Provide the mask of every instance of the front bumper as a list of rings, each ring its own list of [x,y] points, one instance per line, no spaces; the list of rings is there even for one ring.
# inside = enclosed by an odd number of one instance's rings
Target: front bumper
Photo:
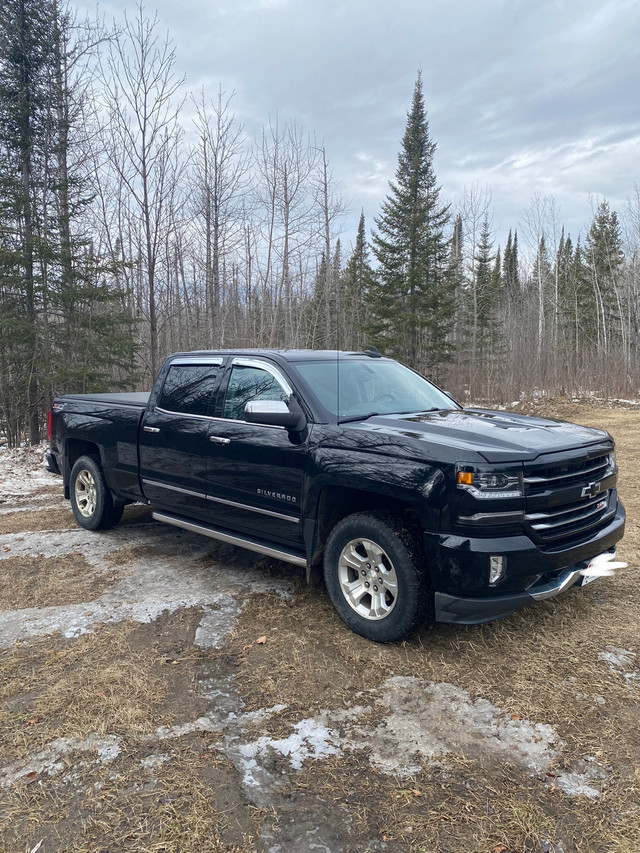
[[[425,547],[434,590],[435,621],[440,622],[462,624],[475,624],[503,617],[538,600],[556,596],[575,585],[584,583],[584,574],[594,557],[609,563],[615,557],[615,544],[623,537],[625,521],[624,507],[618,502],[615,516],[600,530],[585,541],[574,543],[569,547],[544,550],[539,548],[526,536],[495,538],[477,538],[425,535]],[[489,555],[506,556],[508,568],[504,578],[494,587],[488,585]]]
[[[485,599],[479,599],[450,596],[444,593],[435,593],[435,617],[437,622],[460,624],[476,624],[500,618],[509,615],[515,610],[558,595],[575,585],[582,586],[597,577],[611,575],[613,570],[606,570],[615,560],[616,554],[615,549],[599,555],[592,561],[587,561],[559,572],[556,578],[544,584],[534,586],[529,591],[513,595],[497,596]],[[615,564],[611,568],[624,566],[627,564]]]

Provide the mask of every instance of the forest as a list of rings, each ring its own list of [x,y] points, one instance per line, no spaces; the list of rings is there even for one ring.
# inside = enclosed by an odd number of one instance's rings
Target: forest
[[[436,143],[431,135],[420,72],[408,101],[406,128],[398,144],[398,166],[378,216],[368,224],[362,215],[353,242],[344,238],[349,211],[331,171],[330,151],[296,121],[268,120],[258,138],[250,138],[234,113],[233,92],[203,91],[183,97],[187,82],[179,74],[175,47],[158,22],[140,6],[111,30],[99,21],[82,20],[61,0],[4,0],[0,6],[0,443],[10,446],[41,440],[54,395],[149,387],[165,355],[174,351],[238,346],[361,349],[371,344],[426,374],[462,402],[501,403],[535,394],[639,396],[638,336],[640,304],[640,191],[632,186],[626,207],[616,212],[604,198],[594,199],[591,219],[579,235],[566,232],[553,197],[536,193],[502,246],[495,243],[490,187],[470,186],[456,203],[445,200],[435,172]]]

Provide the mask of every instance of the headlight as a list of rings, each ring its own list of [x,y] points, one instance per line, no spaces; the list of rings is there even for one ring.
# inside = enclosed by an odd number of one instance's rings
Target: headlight
[[[457,465],[456,470],[456,481],[457,487],[471,493],[474,497],[482,499],[493,499],[522,497],[524,493],[522,472],[512,470],[508,471],[484,470],[468,465]]]
[[[617,452],[613,451],[609,454],[609,466],[612,470],[616,470],[617,466],[616,457],[616,453]]]

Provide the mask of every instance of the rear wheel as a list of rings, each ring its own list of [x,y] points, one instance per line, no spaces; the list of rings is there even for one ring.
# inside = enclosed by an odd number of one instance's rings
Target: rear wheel
[[[390,513],[371,511],[350,516],[339,522],[330,534],[325,551],[324,570],[325,582],[335,608],[347,625],[358,634],[377,642],[388,642],[399,640],[411,631],[424,619],[426,612],[426,586],[422,554],[415,536],[401,523],[400,519]]]
[[[77,460],[72,469],[70,480],[70,496],[72,509],[77,522],[82,527],[89,530],[107,529],[118,523],[123,513],[123,506],[114,506],[111,493],[106,484],[102,470],[97,460],[90,456],[82,456]]]

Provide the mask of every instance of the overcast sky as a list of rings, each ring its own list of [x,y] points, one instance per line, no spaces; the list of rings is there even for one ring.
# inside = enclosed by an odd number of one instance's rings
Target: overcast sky
[[[187,75],[187,89],[197,92],[203,85],[213,97],[220,82],[227,91],[235,90],[234,110],[250,135],[257,135],[269,117],[294,118],[324,143],[336,178],[356,220],[362,207],[370,227],[393,176],[417,70],[422,69],[431,136],[437,143],[435,166],[444,199],[459,203],[465,186],[488,185],[492,191],[496,239],[503,242],[505,231],[516,224],[535,193],[554,195],[562,220],[574,236],[590,224],[593,196],[605,196],[619,212],[640,181],[640,2],[634,0],[407,0],[157,0],[144,6],[148,14],[156,12],[175,43],[179,70]],[[99,5],[107,19],[135,9],[133,3],[114,0]]]

